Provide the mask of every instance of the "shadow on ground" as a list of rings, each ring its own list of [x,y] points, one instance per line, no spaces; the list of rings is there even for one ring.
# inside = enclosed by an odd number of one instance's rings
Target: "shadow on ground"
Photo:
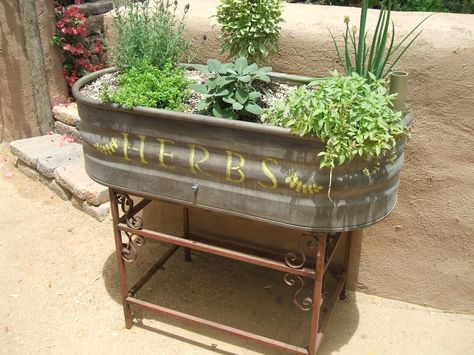
[[[164,270],[160,270],[139,292],[139,298],[186,313],[303,347],[307,346],[309,333],[310,313],[301,311],[294,306],[293,301],[294,290],[284,284],[282,273],[212,255],[193,252],[191,262],[184,262],[184,252],[180,248],[167,263]],[[210,329],[176,320],[155,315],[132,307],[135,317],[134,326],[139,326],[191,344],[223,354],[228,353],[211,346],[152,328],[144,324],[148,319],[158,319],[172,325],[228,343],[266,354],[281,354],[270,348]],[[348,342],[357,327],[359,316],[355,302],[350,297],[336,307],[334,318],[343,317],[340,326],[336,327],[330,322],[320,354],[329,354]],[[139,256],[135,262],[126,264],[130,287],[159,257],[168,247],[152,240],[147,240],[146,245],[141,248]],[[103,272],[105,287],[112,298],[117,302],[121,303],[115,254],[111,254],[104,265]],[[301,295],[311,295],[309,281]]]

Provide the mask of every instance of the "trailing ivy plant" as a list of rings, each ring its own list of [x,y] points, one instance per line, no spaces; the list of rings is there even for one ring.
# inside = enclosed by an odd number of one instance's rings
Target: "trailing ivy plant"
[[[289,96],[276,102],[274,106],[268,108],[262,116],[262,121],[283,127],[290,128],[293,133],[302,136],[314,136],[320,139],[326,145],[325,150],[317,154],[321,157],[320,168],[330,168],[330,182],[328,192],[329,197],[332,178],[332,171],[335,167],[351,160],[358,156],[367,159],[375,159],[388,155],[395,146],[398,138],[406,132],[401,120],[401,112],[394,112],[392,101],[395,95],[390,95],[387,90],[384,81],[377,79],[373,74],[369,73],[370,81],[354,72],[348,76],[342,76],[335,70],[330,78],[298,87]]]
[[[136,106],[160,108],[177,111],[184,111],[183,102],[189,94],[188,86],[190,82],[186,79],[183,67],[176,67],[169,63],[160,68],[152,65],[148,60],[146,60],[137,67],[131,68],[119,75],[117,80],[118,84],[118,88],[113,91],[106,85],[101,88],[101,98],[102,102],[115,103],[129,109]]]
[[[354,26],[350,29],[350,20],[347,15],[344,20],[346,27],[343,37],[344,41],[344,57],[342,57],[341,52],[331,32],[331,34],[340,63],[343,65],[348,76],[355,72],[369,80],[371,80],[370,72],[378,79],[386,77],[404,54],[422,32],[414,33],[431,15],[427,16],[421,21],[397,44],[395,44],[395,28],[394,23],[390,21],[392,5],[392,0],[386,0],[381,2],[378,21],[373,36],[371,44],[367,45],[367,35],[366,26],[367,14],[370,0],[362,0],[359,30]]]
[[[177,9],[178,1],[163,0],[149,1],[113,0],[116,10],[112,21],[118,32],[118,42],[116,47],[112,48],[112,61],[121,71],[140,66],[141,62],[146,59],[153,65],[160,68],[170,63],[176,66],[189,49],[189,41],[182,37],[184,26],[185,16],[189,9],[189,4],[184,7],[184,11],[180,14]]]
[[[242,117],[262,114],[263,110],[259,105],[259,101],[262,95],[254,85],[256,81],[268,83],[271,80],[267,74],[273,69],[269,67],[260,67],[254,63],[249,65],[247,61],[244,57],[240,57],[233,63],[222,64],[219,60],[213,59],[208,60],[207,65],[194,65],[194,68],[209,76],[209,79],[204,84],[192,84],[189,88],[205,95],[205,97],[198,105],[198,109],[205,112],[211,112],[214,116],[223,118],[236,119]]]
[[[228,52],[232,58],[237,57],[245,57],[252,62],[264,61],[269,54],[277,52],[281,27],[280,26],[282,12],[280,0],[221,0],[221,4],[217,7],[217,22],[221,25],[222,53]]]

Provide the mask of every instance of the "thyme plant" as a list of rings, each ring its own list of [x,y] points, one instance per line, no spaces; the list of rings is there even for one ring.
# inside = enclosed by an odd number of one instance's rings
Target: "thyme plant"
[[[263,61],[272,53],[276,53],[278,49],[278,43],[281,29],[280,24],[282,17],[281,0],[221,0],[221,4],[217,7],[217,22],[221,25],[222,53],[228,52],[231,58],[240,57],[245,57],[251,62]]]
[[[100,98],[103,102],[116,103],[128,109],[137,106],[159,108],[178,111],[184,111],[183,102],[189,94],[188,87],[190,83],[185,76],[184,69],[179,66],[173,66],[170,62],[161,68],[154,66],[146,59],[137,67],[133,67],[122,73],[117,77],[118,89],[111,91],[107,84],[101,88]]]

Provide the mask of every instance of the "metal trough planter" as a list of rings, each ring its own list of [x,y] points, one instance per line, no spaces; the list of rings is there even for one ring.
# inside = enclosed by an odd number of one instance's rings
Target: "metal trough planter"
[[[407,139],[398,142],[395,162],[383,164],[377,172],[368,177],[362,173],[363,169],[373,167],[373,163],[358,159],[334,169],[330,199],[328,197],[329,169],[320,169],[317,154],[324,146],[319,140],[291,135],[288,129],[253,123],[222,119],[214,117],[147,108],[123,109],[116,105],[102,104],[79,93],[81,87],[101,75],[115,69],[107,69],[86,76],[77,82],[73,89],[81,119],[80,129],[83,140],[86,171],[92,179],[103,185],[193,206],[310,231],[350,231],[368,226],[385,218],[396,205],[399,176],[403,163],[403,148]],[[411,118],[409,114],[404,117],[407,124]]]

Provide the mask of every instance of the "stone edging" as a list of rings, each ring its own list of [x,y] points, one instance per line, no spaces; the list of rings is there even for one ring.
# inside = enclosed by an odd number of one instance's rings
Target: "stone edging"
[[[52,190],[63,200],[70,200],[73,206],[101,221],[105,220],[110,214],[110,207],[108,189],[92,180],[85,172],[82,145],[72,141],[67,135],[51,134],[14,141],[10,143],[10,150],[17,158],[17,167],[24,174],[33,179],[41,182]]]
[[[74,141],[78,143],[82,143],[82,139],[78,130],[80,119],[77,111],[77,107],[76,103],[70,103],[68,104],[60,104],[53,107],[52,111],[54,119],[54,133],[62,135],[66,134],[68,136],[74,139]]]

